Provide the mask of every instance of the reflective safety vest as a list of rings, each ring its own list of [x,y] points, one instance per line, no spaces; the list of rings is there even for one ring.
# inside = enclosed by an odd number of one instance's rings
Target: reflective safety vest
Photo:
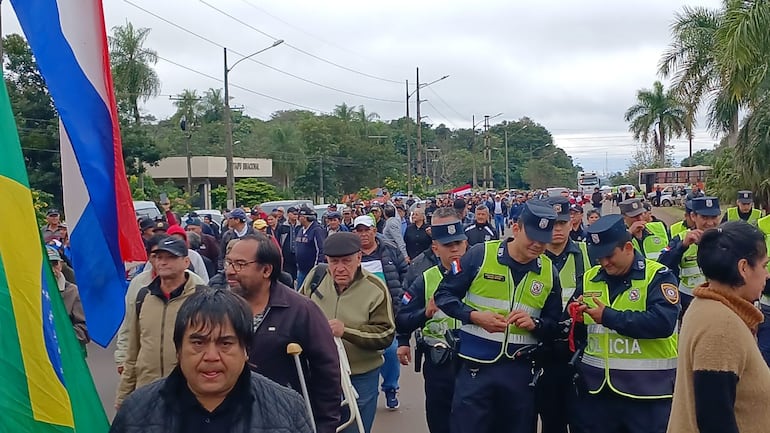
[[[422,330],[423,337],[427,337],[437,339],[445,342],[445,334],[447,330],[453,329],[457,329],[459,325],[459,321],[446,315],[443,311],[439,310],[431,318],[427,320]],[[425,290],[425,305],[427,306],[442,280],[443,276],[438,266],[434,266],[423,272],[423,278]]]
[[[554,285],[553,264],[547,256],[541,255],[538,259],[541,265],[540,273],[528,272],[515,288],[512,274],[509,267],[498,262],[498,250],[505,247],[500,241],[485,242],[485,253],[483,262],[466,295],[464,302],[477,311],[490,311],[506,316],[513,310],[524,310],[534,318],[539,318],[544,304]],[[527,330],[510,324],[504,332],[491,333],[472,323],[461,325],[461,334],[460,357],[480,363],[493,363],[504,357],[513,358],[518,346],[537,344],[538,340]]]
[[[671,238],[675,237],[681,233],[685,233],[688,229],[685,225],[685,221],[680,221],[670,226],[670,230]]]
[[[760,231],[762,231],[765,235],[766,247],[769,255],[770,253],[770,215],[758,219],[758,224],[757,224]],[[760,304],[765,307],[770,309],[770,295],[765,294],[763,293],[760,298]],[[767,268],[770,273],[770,263],[768,263]]]
[[[746,222],[755,226],[757,226],[758,221],[761,216],[761,210],[753,208],[749,217]],[[736,221],[741,220],[737,207],[731,207],[727,209],[727,221]]]
[[[638,339],[625,336],[594,322],[588,314],[584,314],[584,321],[588,331],[586,348],[582,360],[581,368],[585,382],[590,393],[597,394],[606,386],[617,394],[636,399],[656,399],[672,397],[677,363],[677,325],[672,330],[668,337],[657,339]],[[645,260],[645,280],[631,280],[631,287],[619,295],[610,303],[609,290],[605,281],[592,281],[601,268],[597,265],[585,273],[584,280],[584,299],[586,303],[593,306],[592,295],[608,306],[619,311],[646,311],[649,286],[658,271],[666,267],[651,260]]]
[[[569,254],[563,267],[559,273],[559,280],[562,287],[562,309],[565,309],[569,301],[576,290],[577,284],[577,277],[582,275],[585,271],[591,268],[589,256],[588,256],[586,244],[583,242],[575,242],[581,250],[581,260],[576,260],[576,254]]]
[[[667,245],[669,241],[668,235],[665,227],[662,222],[655,221],[645,224],[645,229],[650,233],[642,239],[642,244],[640,249],[639,240],[634,237],[631,239],[636,250],[644,254],[647,259],[653,260],[657,260],[661,252]]]
[[[682,257],[679,267],[679,292],[693,298],[693,290],[700,285],[706,282],[706,279],[697,263],[697,254],[698,248],[697,244],[692,244],[687,248]],[[678,234],[679,238],[683,240],[686,235],[686,232]]]

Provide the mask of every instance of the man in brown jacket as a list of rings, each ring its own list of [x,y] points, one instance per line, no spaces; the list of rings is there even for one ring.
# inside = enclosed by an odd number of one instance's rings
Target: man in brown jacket
[[[154,267],[157,276],[148,286],[141,289],[137,295],[133,311],[125,317],[128,334],[128,349],[116,399],[116,408],[120,406],[125,398],[136,389],[168,375],[178,363],[172,338],[176,316],[182,304],[203,281],[187,269],[190,264],[187,254],[187,247],[184,241],[173,238],[168,238],[159,243],[152,252]]]

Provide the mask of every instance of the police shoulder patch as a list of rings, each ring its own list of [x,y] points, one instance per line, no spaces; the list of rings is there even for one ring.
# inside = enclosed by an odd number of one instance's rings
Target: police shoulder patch
[[[674,284],[668,283],[662,283],[661,286],[662,293],[666,300],[672,304],[677,304],[679,301],[679,293],[678,288]]]

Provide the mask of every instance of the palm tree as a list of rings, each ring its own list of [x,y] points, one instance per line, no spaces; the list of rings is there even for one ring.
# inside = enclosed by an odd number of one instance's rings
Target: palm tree
[[[660,162],[664,164],[667,142],[674,137],[680,137],[685,130],[686,118],[686,110],[683,104],[670,91],[664,91],[662,83],[656,81],[651,89],[642,89],[637,92],[637,103],[629,108],[625,114],[625,121],[630,122],[629,131],[633,133],[634,139],[651,144]]]
[[[183,115],[189,125],[197,124],[203,112],[203,107],[201,103],[201,99],[197,94],[196,90],[185,89],[177,100],[174,101],[174,105],[178,108],[175,117],[181,118]]]
[[[335,107],[332,113],[334,116],[340,118],[346,125],[354,119],[355,115],[354,107],[350,106],[343,102],[342,104],[335,106]]]
[[[203,104],[204,118],[206,122],[223,121],[224,109],[224,99],[222,93],[222,89],[217,89],[211,88],[204,93],[202,104]]]
[[[157,64],[157,53],[153,50],[147,49],[143,47],[150,30],[149,28],[135,28],[129,21],[125,26],[119,26],[113,27],[113,34],[109,38],[109,44],[113,78],[118,100],[126,106],[136,125],[140,123],[140,114],[138,106],[138,101],[146,102],[149,98],[159,94],[161,85],[158,76],[151,66]]]
[[[364,106],[362,105],[358,107],[358,111],[353,113],[353,118],[357,121],[361,123],[362,128],[361,130],[365,137],[369,135],[369,124],[374,121],[380,118],[379,114],[375,112],[367,112]]]

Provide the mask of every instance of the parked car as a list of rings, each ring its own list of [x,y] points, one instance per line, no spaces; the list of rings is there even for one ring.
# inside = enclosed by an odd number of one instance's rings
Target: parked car
[[[154,220],[162,215],[156,204],[152,201],[133,201],[134,208],[137,219],[142,218],[149,218]]]
[[[221,229],[224,217],[219,210],[211,209],[204,209],[202,210],[195,210],[194,212],[201,218],[207,215],[211,217],[212,221],[215,222]],[[182,227],[186,227],[186,221],[190,214],[186,214],[181,217],[181,223]]]

